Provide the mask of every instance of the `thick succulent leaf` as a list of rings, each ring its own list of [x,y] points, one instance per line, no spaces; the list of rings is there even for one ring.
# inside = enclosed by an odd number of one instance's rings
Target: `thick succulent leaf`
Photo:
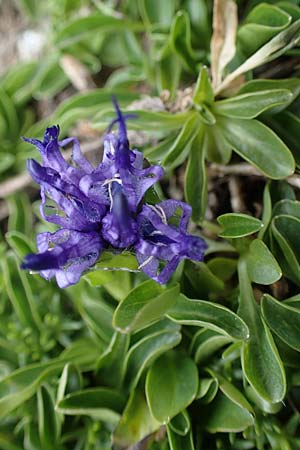
[[[293,173],[295,168],[295,163],[292,154],[283,142],[272,130],[256,120],[226,119],[219,117],[221,127],[225,137],[228,142],[237,153],[243,158],[255,166],[264,174],[270,178],[275,179],[285,178]]]
[[[282,252],[282,255],[288,267],[288,272],[285,274],[289,277],[289,271],[292,274],[293,279],[296,283],[300,283],[300,259],[299,255],[300,247],[300,240],[299,236],[300,228],[300,219],[292,216],[286,215],[281,215],[274,218],[272,222],[272,233],[276,240]]]
[[[300,92],[300,80],[297,78],[289,78],[287,79],[254,79],[247,82],[241,87],[237,94],[238,95],[253,93],[257,93],[262,91],[271,90],[277,90],[285,89],[289,90],[292,94],[292,96],[287,104],[283,104],[282,106],[278,106],[271,110],[272,113],[280,111],[285,108],[297,98]]]
[[[278,301],[266,293],[262,298],[261,307],[263,316],[267,324],[275,334],[287,344],[295,350],[300,351],[300,311],[292,306]]]
[[[155,361],[149,370],[146,379],[146,395],[148,404],[152,415],[156,420],[162,424],[166,424],[175,416],[190,404],[195,399],[198,388],[198,373],[197,368],[192,359],[185,355],[174,351],[170,351]]]
[[[256,239],[251,242],[247,256],[247,261],[248,273],[251,280],[256,283],[266,285],[274,283],[280,279],[282,275],[281,270],[275,258],[266,245],[261,239]]]
[[[240,432],[254,424],[254,419],[247,409],[243,408],[225,395],[221,393],[219,393],[212,403],[207,408],[209,409],[204,411],[207,417],[206,426],[207,430],[212,433],[223,432]]]
[[[286,389],[286,382],[284,369],[276,347],[271,334],[262,317],[253,295],[251,284],[248,275],[246,260],[241,259],[239,264],[240,302],[239,312],[240,316],[244,319],[248,326],[250,331],[250,337],[248,341],[244,342],[242,353],[242,365],[245,376],[250,384],[260,397],[270,403],[275,403],[281,401],[284,397]]]
[[[217,222],[223,227],[223,231],[218,235],[224,238],[238,238],[250,235],[260,230],[263,226],[262,222],[258,219],[254,217],[245,214],[237,213],[228,213],[222,215],[218,217]]]
[[[119,419],[125,403],[125,397],[118,391],[108,388],[103,388],[92,388],[79,391],[68,395],[61,400],[56,407],[57,411],[66,415],[86,415],[105,422],[116,424]]]
[[[293,96],[289,90],[285,89],[276,89],[272,90],[268,90],[251,93],[242,94],[228,99],[215,102],[213,108],[213,112],[222,116],[240,119],[251,119],[256,117],[270,108],[280,105],[289,103]]]
[[[119,305],[115,311],[113,319],[113,324],[115,329],[128,333],[144,327],[160,319],[173,305],[179,293],[179,287],[178,285],[168,288],[160,286],[152,280],[148,280],[134,288],[128,295]]]
[[[123,379],[124,371],[125,358],[129,345],[129,335],[115,332],[109,345],[105,351],[101,356],[97,362],[97,374],[101,380],[101,382],[107,386],[119,388],[121,385]]]
[[[126,448],[135,444],[150,434],[156,431],[160,428],[160,424],[150,413],[146,400],[144,392],[140,389],[133,390],[126,406],[119,422],[113,434],[113,443],[123,448]]]
[[[126,375],[125,376],[124,385],[130,390],[134,389],[138,382],[144,370],[157,358],[168,350],[178,345],[181,340],[181,335],[178,329],[173,330],[162,330],[146,336],[132,346],[129,351],[126,357],[125,364]]]
[[[190,351],[193,355],[196,364],[203,364],[216,352],[228,343],[232,342],[232,338],[220,334],[212,330],[203,329],[198,331],[194,336],[191,345]]]
[[[275,35],[286,28],[290,24],[292,19],[291,16],[275,5],[270,5],[266,3],[262,3],[254,7],[246,18],[244,23],[239,30],[238,34],[238,38],[242,45],[244,52],[249,55],[255,51]]]
[[[167,314],[170,319],[180,324],[200,326],[208,328],[229,336],[235,339],[247,340],[249,336],[249,330],[243,320],[230,310],[218,304],[206,301],[189,299],[182,294],[180,294],[174,307]]]

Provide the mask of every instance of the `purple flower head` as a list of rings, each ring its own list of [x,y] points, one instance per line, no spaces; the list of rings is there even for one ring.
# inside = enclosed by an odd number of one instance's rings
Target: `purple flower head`
[[[131,246],[136,241],[137,233],[137,224],[130,211],[128,206],[128,202],[121,185],[121,184],[114,182],[110,184],[111,209],[102,220],[102,237],[115,248],[125,248]]]
[[[104,151],[102,160],[96,168],[82,154],[78,140],[72,137],[59,141],[59,126],[47,128],[43,141],[35,139],[23,139],[39,148],[42,160],[41,164],[33,160],[28,160],[27,167],[33,179],[41,186],[41,214],[44,219],[57,225],[60,229],[53,233],[42,233],[37,236],[37,246],[39,253],[27,255],[21,267],[39,272],[46,280],[55,277],[59,286],[64,287],[77,283],[83,272],[95,264],[104,248],[119,250],[129,248],[135,251],[142,271],[161,284],[167,282],[181,260],[185,258],[201,260],[206,246],[202,239],[187,234],[187,227],[191,209],[186,203],[168,200],[154,206],[143,204],[143,199],[146,191],[163,176],[164,171],[159,165],[144,167],[143,153],[130,149],[127,135],[126,120],[133,116],[122,114],[114,98],[116,116],[104,138]],[[72,160],[69,164],[63,157],[61,149],[68,144],[72,144]],[[53,204],[49,208],[52,214],[45,213],[49,198]],[[117,135],[111,131],[115,123],[118,127]],[[177,210],[182,211],[175,222]]]
[[[187,230],[188,221],[191,214],[191,207],[183,202],[172,200],[167,200],[155,205],[144,205],[142,210],[138,217],[139,231],[139,239],[135,246],[136,254],[141,268],[149,277],[162,284],[166,283],[171,276],[181,260],[187,258],[199,261],[203,260],[204,255],[207,245],[204,240],[196,236],[188,235]],[[179,209],[181,214],[177,218],[177,224],[172,223],[174,216]]]

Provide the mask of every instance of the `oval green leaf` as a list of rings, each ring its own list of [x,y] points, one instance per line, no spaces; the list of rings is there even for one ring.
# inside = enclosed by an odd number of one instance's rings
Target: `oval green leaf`
[[[282,274],[281,270],[275,258],[266,245],[261,239],[256,239],[251,242],[247,256],[247,261],[248,273],[251,280],[256,283],[266,285],[271,284],[277,281],[281,278]]]
[[[261,302],[262,313],[265,320],[268,325],[274,333],[288,345],[294,349],[300,352],[300,311],[296,308],[278,301],[266,293]]]
[[[195,300],[189,299],[182,294],[180,294],[175,305],[168,313],[168,317],[175,322],[182,324],[200,326],[208,328],[229,336],[235,339],[239,339],[244,340],[249,338],[249,331],[247,326],[241,318],[228,309],[220,305],[210,302],[202,300]]]
[[[250,235],[258,231],[263,227],[263,223],[258,219],[254,217],[245,214],[237,213],[229,213],[219,216],[217,219],[218,223],[223,227],[223,231],[219,235],[220,237],[229,238],[238,238]]]
[[[198,388],[198,373],[197,368],[192,359],[183,354],[174,351],[170,351],[155,361],[148,372],[146,380],[146,394],[147,400],[152,416],[158,421],[163,424],[167,423],[175,416],[189,405],[195,399]]]
[[[295,169],[295,164],[294,159],[289,149],[283,142],[271,129],[254,119],[250,120],[236,119],[226,119],[219,116],[218,119],[224,135],[227,141],[238,154],[247,161],[255,166],[265,175],[273,179],[279,179],[284,178],[292,174]]]
[[[284,368],[271,334],[261,316],[260,311],[254,297],[248,273],[246,260],[241,259],[238,265],[240,289],[240,302],[239,313],[248,325],[250,332],[250,339],[243,343],[242,356],[242,367],[246,378],[257,394],[269,403],[275,403],[281,401],[284,397],[286,390],[286,381]]]

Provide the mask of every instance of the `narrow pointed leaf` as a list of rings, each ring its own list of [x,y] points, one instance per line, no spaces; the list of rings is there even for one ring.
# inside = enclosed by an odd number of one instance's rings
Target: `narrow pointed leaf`
[[[250,119],[254,118],[270,108],[283,104],[287,104],[293,97],[292,93],[286,89],[276,89],[272,90],[269,90],[252,93],[242,94],[228,99],[215,102],[213,109],[215,113],[226,117],[242,119]]]

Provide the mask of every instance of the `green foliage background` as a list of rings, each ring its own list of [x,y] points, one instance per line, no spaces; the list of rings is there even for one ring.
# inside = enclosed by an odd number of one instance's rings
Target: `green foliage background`
[[[283,1],[137,0],[110,1],[90,0],[18,0],[15,7],[34,29],[47,21],[45,46],[39,59],[14,65],[0,77],[0,196],[2,200],[0,296],[0,448],[4,450],[73,450],[136,449],[169,450],[220,449],[299,450],[300,372],[300,209],[299,196],[300,138],[300,80],[299,76],[300,2],[296,0]],[[134,256],[128,252],[115,256],[104,253],[94,269],[85,275],[78,285],[62,290],[38,276],[19,270],[20,260],[35,249],[35,234],[51,227],[40,219],[38,193],[24,177],[25,159],[38,156],[33,148],[20,140],[20,135],[41,137],[46,126],[59,123],[63,137],[76,132],[80,138],[86,133],[93,138],[92,149],[100,147],[100,135],[113,116],[111,95],[115,93],[122,108],[135,111],[137,119],[127,123],[134,139],[142,136],[140,147],[149,161],[161,164],[167,172],[162,186],[152,191],[153,201],[174,191],[193,206],[193,233],[204,235],[209,245],[204,263],[184,262],[167,286],[161,287],[138,271]],[[219,170],[226,178],[240,176],[249,195],[254,180],[257,211],[233,209],[230,197],[211,217],[205,212],[211,208],[209,193]],[[87,80],[89,89],[76,92],[76,75]],[[50,115],[44,116],[39,112],[50,99],[53,106]],[[62,63],[65,56],[74,64],[70,75]]]

